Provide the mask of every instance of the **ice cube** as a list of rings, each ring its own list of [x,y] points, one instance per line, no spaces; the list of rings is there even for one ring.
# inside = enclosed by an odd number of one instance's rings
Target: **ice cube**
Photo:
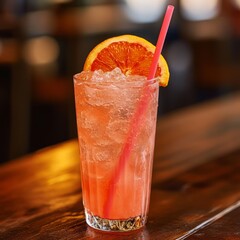
[[[117,100],[120,96],[119,97],[120,90],[115,86],[114,85],[104,86],[99,85],[99,87],[97,84],[93,86],[85,86],[85,91],[86,99],[87,103],[93,106],[107,106],[114,105]]]
[[[76,82],[76,84],[79,84],[83,82],[90,82],[92,78],[93,74],[93,72],[89,71],[83,71],[80,73],[75,75],[75,78],[74,78]]]
[[[96,70],[95,72],[94,70],[91,80],[93,82],[102,82],[104,79],[104,72],[101,70]]]
[[[96,117],[94,113],[91,109],[86,109],[83,111],[81,111],[79,121],[78,119],[78,123],[84,128],[88,128],[86,129],[92,128],[96,128],[98,126],[98,122]]]
[[[100,146],[95,146],[92,148],[92,152],[93,160],[99,162],[108,162],[112,161],[112,153],[108,148],[104,148]]]
[[[98,70],[94,71],[92,77],[91,81],[94,82],[107,82],[126,81],[126,77],[121,71],[119,68],[116,68],[111,71],[107,72],[103,72],[102,70]]]
[[[110,121],[107,127],[106,132],[106,133],[109,137],[111,139],[115,142],[118,143],[122,143],[127,140],[127,135],[129,127],[129,121],[125,120],[119,120],[119,119],[115,121]]]
[[[126,81],[129,82],[133,83],[135,84],[131,86],[142,86],[145,82],[146,84],[147,78],[145,76],[133,75],[129,75],[128,77],[127,75]]]
[[[81,112],[80,115],[77,120],[78,121],[79,131],[79,138],[81,138],[86,142],[89,144],[96,145],[102,144],[104,147],[112,142],[105,133],[106,123],[101,119],[100,118],[94,110],[90,108],[88,108]]]

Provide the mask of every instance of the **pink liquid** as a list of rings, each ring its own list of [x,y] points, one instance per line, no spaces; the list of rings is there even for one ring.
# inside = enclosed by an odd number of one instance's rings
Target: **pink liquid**
[[[121,151],[126,141],[131,125],[131,121],[144,91],[142,86],[147,83],[141,79],[141,83],[125,82],[99,83],[89,83],[81,81],[81,74],[75,77],[75,96],[81,166],[83,200],[86,211],[97,217],[105,218],[104,212],[109,195],[110,181],[114,175]],[[158,82],[154,82],[148,85],[151,94],[148,107],[146,112],[142,118],[136,137],[131,154],[119,178],[114,187],[114,195],[112,200],[111,208],[108,215],[108,219],[122,220],[142,216],[146,218],[148,210],[151,185],[153,152],[155,139],[155,132],[158,98]],[[140,80],[136,78],[135,81]]]

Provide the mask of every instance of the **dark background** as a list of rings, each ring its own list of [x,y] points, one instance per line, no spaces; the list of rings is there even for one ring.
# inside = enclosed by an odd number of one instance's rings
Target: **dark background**
[[[112,36],[124,34],[134,34],[145,38],[155,44],[157,39],[164,12],[167,4],[172,4],[176,7],[164,47],[163,54],[169,64],[171,75],[169,87],[160,90],[159,117],[182,108],[232,93],[240,89],[240,0],[198,0],[165,1],[159,0],[138,1],[90,0],[0,0],[0,150],[0,162],[4,162],[47,146],[52,145],[76,137],[76,129],[72,78],[73,74],[81,71],[88,52],[101,41]],[[138,8],[131,12],[130,7],[135,4]]]

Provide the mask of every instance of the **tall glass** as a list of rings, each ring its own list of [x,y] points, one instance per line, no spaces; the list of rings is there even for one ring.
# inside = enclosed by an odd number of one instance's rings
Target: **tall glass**
[[[119,82],[114,79],[110,82],[88,82],[82,79],[79,73],[74,76],[74,82],[75,100],[79,143],[80,151],[81,173],[83,201],[87,224],[94,228],[106,231],[128,231],[137,229],[143,227],[146,223],[150,197],[152,170],[152,165],[154,148],[158,100],[158,79],[150,80],[146,82],[136,78],[134,82]],[[129,134],[133,128],[134,121],[133,120],[141,100],[148,94],[147,106],[145,111],[142,115],[134,138],[128,138]],[[131,146],[129,155],[119,171],[119,160],[122,153],[122,149],[128,145]],[[115,177],[117,173],[119,177]]]

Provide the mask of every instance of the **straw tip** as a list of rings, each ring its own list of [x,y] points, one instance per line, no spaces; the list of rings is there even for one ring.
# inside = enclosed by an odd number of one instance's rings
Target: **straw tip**
[[[174,6],[172,5],[168,5],[167,9],[172,10],[174,10]]]

